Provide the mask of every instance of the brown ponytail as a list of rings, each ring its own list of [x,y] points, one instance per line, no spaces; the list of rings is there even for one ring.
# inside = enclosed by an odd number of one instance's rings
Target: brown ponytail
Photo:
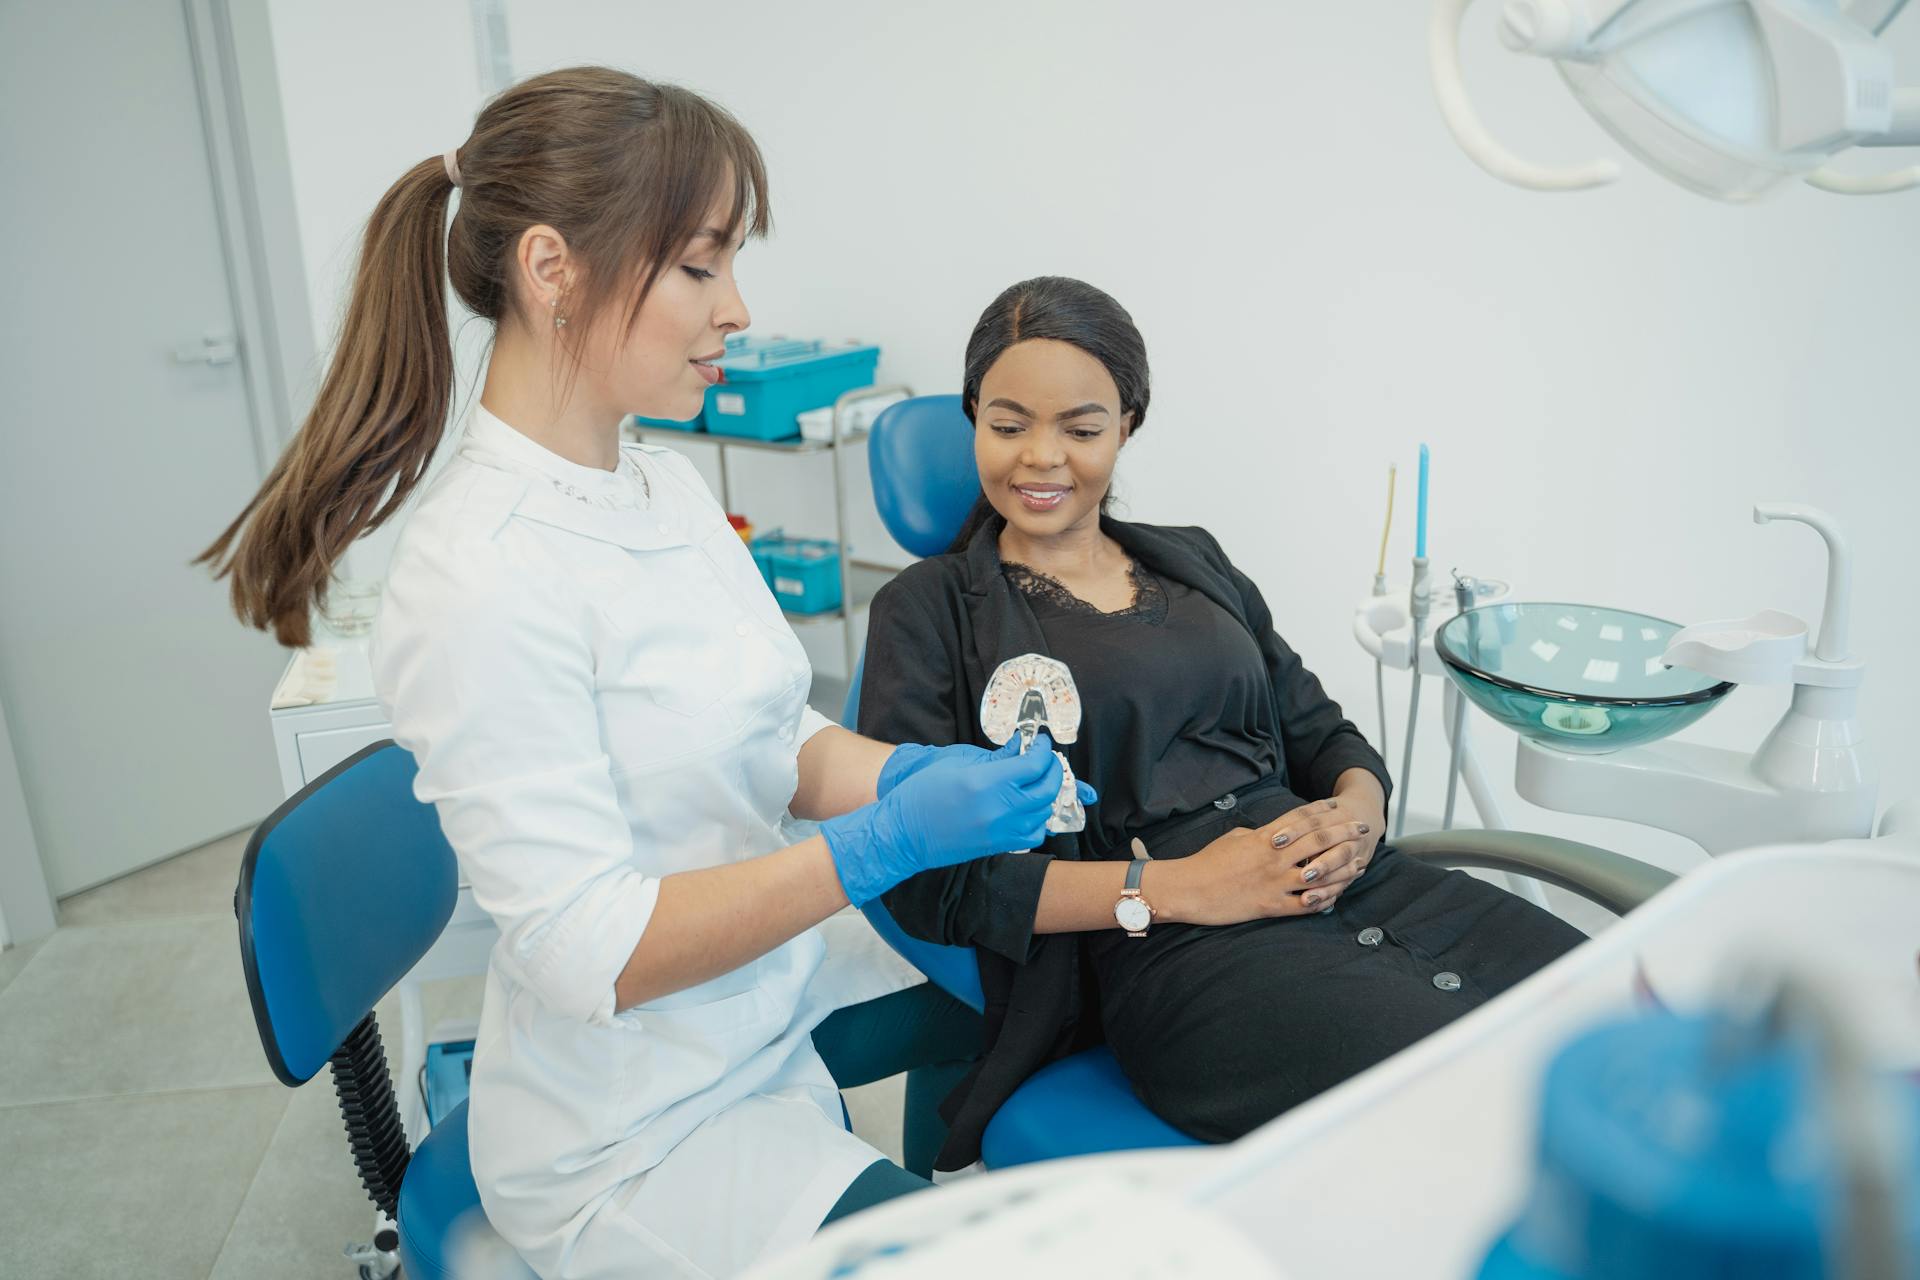
[[[452,184],[439,157],[415,166],[383,198],[369,221],[340,341],[308,418],[253,499],[196,563],[216,563],[218,576],[232,575],[232,605],[243,621],[262,629],[271,626],[281,644],[299,648],[310,642],[310,611],[323,605],[333,566],[354,539],[384,521],[410,495],[431,459],[446,417],[454,381],[445,292],[443,229]]]
[[[730,189],[732,226],[762,236],[769,226],[764,165],[751,137],[729,114],[691,92],[601,67],[550,72],[510,88],[486,106],[457,156],[462,196],[450,229],[445,222],[453,183],[440,156],[420,162],[390,189],[370,218],[340,340],[317,398],[303,425],[248,506],[198,559],[231,580],[232,605],[242,620],[297,648],[310,642],[310,613],[324,604],[334,565],[353,541],[392,517],[418,485],[441,438],[452,397],[454,370],[445,290],[448,280],[468,309],[497,325],[516,305],[508,283],[520,234],[537,223],[555,226],[584,266],[584,278],[567,296],[571,333],[584,333],[616,297],[626,301],[621,323],[630,327],[657,277],[698,232],[715,197]]]

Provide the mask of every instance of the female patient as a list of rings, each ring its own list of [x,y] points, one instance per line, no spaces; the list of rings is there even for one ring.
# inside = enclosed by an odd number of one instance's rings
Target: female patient
[[[1261,594],[1205,530],[1124,523],[1106,515],[1116,456],[1146,418],[1150,385],[1144,343],[1127,312],[1107,294],[1076,280],[1043,277],[1010,287],[985,310],[967,346],[963,391],[984,498],[949,553],[912,566],[874,599],[859,730],[882,740],[986,744],[977,720],[984,684],[1004,659],[1046,653],[1071,668],[1085,706],[1078,740],[1065,750],[1073,769],[1101,793],[1082,834],[1051,836],[1042,848],[917,875],[884,899],[904,930],[926,940],[977,947],[987,1006],[987,1054],[946,1103],[952,1129],[939,1168],[972,1163],[986,1122],[1021,1082],[1050,1060],[1104,1039],[1142,1100],[1170,1123],[1205,1141],[1229,1141],[1437,1029],[1574,947],[1584,936],[1548,913],[1472,877],[1423,865],[1382,845],[1389,782],[1384,764],[1279,634]],[[1132,899],[1119,911],[1138,843],[1150,854],[1134,887],[1153,913],[1144,933]]]

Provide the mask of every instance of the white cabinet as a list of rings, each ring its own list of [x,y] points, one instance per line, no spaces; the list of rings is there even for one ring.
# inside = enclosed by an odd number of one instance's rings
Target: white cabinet
[[[294,654],[274,694],[274,704],[303,698],[304,705],[274,705],[269,713],[284,793],[290,796],[362,747],[390,736],[390,727],[374,693],[364,642],[344,641],[324,642]]]
[[[310,779],[318,776],[366,746],[390,736],[389,726],[381,725],[360,725],[303,732],[297,736],[300,769],[303,779]]]

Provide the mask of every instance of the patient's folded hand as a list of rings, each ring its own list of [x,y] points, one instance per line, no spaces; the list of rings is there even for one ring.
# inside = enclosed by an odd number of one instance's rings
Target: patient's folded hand
[[[1377,842],[1369,822],[1352,821],[1352,814],[1331,802],[1324,801],[1298,808],[1261,828],[1230,830],[1189,857],[1154,863],[1160,888],[1148,889],[1156,907],[1175,920],[1206,925],[1232,925],[1255,919],[1310,915],[1327,908],[1364,868]]]
[[[1291,864],[1298,868],[1303,885],[1302,900],[1310,906],[1328,909],[1346,888],[1365,871],[1375,855],[1386,824],[1379,804],[1349,796],[1337,796],[1298,807],[1261,829],[1276,849],[1286,854]]]
[[[1271,831],[1236,827],[1188,857],[1153,862],[1154,880],[1143,886],[1161,913],[1181,922],[1219,926],[1237,924],[1256,919],[1306,915],[1318,910],[1322,903],[1304,904],[1302,894],[1312,886],[1301,879],[1301,868],[1271,843]]]

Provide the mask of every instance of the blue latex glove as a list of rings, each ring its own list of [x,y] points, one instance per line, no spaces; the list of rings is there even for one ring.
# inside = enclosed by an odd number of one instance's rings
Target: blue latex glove
[[[998,852],[1028,849],[1040,844],[1061,784],[1062,768],[1050,751],[1019,755],[1017,738],[999,751],[921,771],[898,781],[881,801],[819,824],[850,902],[862,906],[921,870],[951,865]]]
[[[932,767],[943,767],[950,764],[977,762],[992,758],[997,753],[969,744],[957,744],[939,747],[908,743],[897,746],[883,765],[876,783],[877,796],[883,798],[902,781]],[[1096,789],[1082,779],[1076,779],[1076,791],[1082,806],[1089,806],[1097,802],[1098,796]],[[1047,749],[1052,750],[1052,742],[1043,734],[1038,737],[1032,750],[1039,749],[1044,744]]]

